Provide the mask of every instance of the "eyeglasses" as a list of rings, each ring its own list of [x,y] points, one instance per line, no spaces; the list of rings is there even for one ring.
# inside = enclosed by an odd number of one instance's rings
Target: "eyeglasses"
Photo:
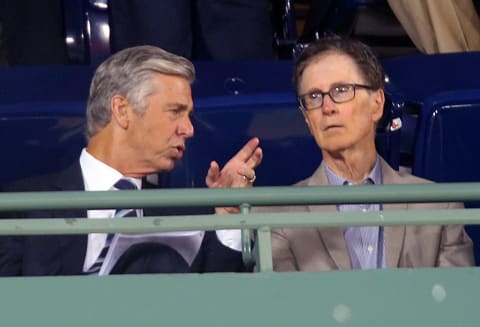
[[[376,89],[371,86],[359,84],[342,84],[333,86],[329,91],[325,92],[320,91],[320,90],[307,93],[298,97],[298,101],[302,110],[308,111],[319,108],[323,105],[323,100],[325,95],[329,95],[330,98],[333,102],[338,104],[350,101],[355,98],[355,89],[360,88],[371,90]]]

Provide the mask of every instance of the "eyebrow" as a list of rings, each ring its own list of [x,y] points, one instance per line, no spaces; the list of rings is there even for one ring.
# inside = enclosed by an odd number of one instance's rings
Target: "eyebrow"
[[[173,107],[183,110],[189,110],[190,108],[189,106],[183,103],[180,103],[174,102],[172,103],[167,103],[167,107],[169,108]],[[193,106],[192,109],[193,111]]]
[[[341,82],[335,82],[330,85],[329,89],[325,91],[326,92],[330,91],[332,88],[344,85],[359,84],[365,84],[361,82],[358,83],[354,82],[349,82],[343,81]],[[310,89],[305,93],[303,94],[308,94],[320,91],[321,92],[325,92],[324,91],[317,87],[315,87]]]

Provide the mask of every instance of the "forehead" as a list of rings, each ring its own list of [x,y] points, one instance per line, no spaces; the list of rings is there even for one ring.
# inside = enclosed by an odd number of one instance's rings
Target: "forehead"
[[[180,76],[161,74],[159,73],[154,75],[151,81],[151,88],[149,98],[150,105],[167,107],[174,106],[178,107],[180,106],[193,111],[193,102],[190,82],[185,78]]]
[[[169,94],[177,96],[191,96],[191,86],[189,82],[186,78],[180,76],[172,75],[168,75],[159,73],[155,73],[152,80],[152,84],[154,92],[158,93],[162,93],[165,95],[169,95]]]
[[[299,92],[306,91],[311,88],[319,88],[325,90],[329,89],[333,84],[340,83],[361,83],[362,80],[360,72],[356,64],[352,58],[345,54],[334,52],[330,52],[313,58],[305,68],[299,82]]]

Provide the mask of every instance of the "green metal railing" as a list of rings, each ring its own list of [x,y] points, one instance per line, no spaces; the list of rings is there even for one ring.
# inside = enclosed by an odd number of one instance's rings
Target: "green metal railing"
[[[256,240],[258,252],[258,267],[260,271],[272,271],[271,242],[270,228],[289,227],[327,227],[373,225],[390,226],[395,225],[460,224],[480,224],[480,209],[435,210],[363,212],[332,212],[254,213],[250,213],[250,206],[269,205],[311,205],[353,203],[389,203],[475,201],[480,200],[480,183],[452,183],[443,184],[387,185],[356,186],[346,187],[341,186],[305,187],[260,187],[245,189],[186,189],[109,192],[42,192],[8,193],[0,194],[0,211],[25,210],[72,209],[76,208],[101,209],[120,207],[139,208],[155,207],[216,206],[239,206],[242,214],[221,216],[209,215],[154,217],[143,217],[142,219],[92,220],[78,218],[58,219],[33,219],[13,220],[5,219],[0,221],[0,235],[57,234],[113,233],[143,233],[192,230],[243,229],[243,248],[245,261],[251,263],[249,230],[257,230]]]
[[[256,231],[257,265],[261,273],[245,274],[200,274],[113,276],[95,278],[90,276],[0,278],[0,322],[6,326],[118,326],[147,325],[190,326],[195,325],[220,326],[271,325],[276,327],[289,326],[479,326],[477,316],[480,300],[480,272],[479,268],[421,269],[387,269],[368,271],[338,271],[315,273],[272,273],[271,229],[279,227],[321,227],[373,225],[480,224],[480,209],[386,211],[376,212],[333,212],[263,213],[249,212],[252,205],[300,205],[354,203],[459,202],[480,201],[480,183],[453,183],[445,184],[353,186],[349,187],[257,187],[249,189],[188,189],[109,192],[0,193],[0,211],[67,209],[79,208],[96,209],[122,207],[239,206],[241,213],[236,215],[213,215],[146,217],[139,219],[44,219],[0,220],[0,235],[77,234],[96,232],[144,233],[180,230],[242,229]],[[243,237],[245,260],[250,261],[250,233],[244,232]]]

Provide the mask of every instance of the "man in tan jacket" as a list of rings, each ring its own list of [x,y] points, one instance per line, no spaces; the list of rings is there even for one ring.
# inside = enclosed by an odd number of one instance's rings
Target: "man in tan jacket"
[[[294,71],[294,79],[300,107],[311,132],[322,152],[323,161],[311,177],[297,184],[297,186],[342,185],[393,184],[424,183],[428,181],[393,170],[377,153],[374,142],[376,125],[383,113],[384,101],[384,73],[379,61],[368,47],[357,41],[329,37],[310,44],[299,56]],[[394,267],[473,266],[472,243],[461,225],[443,226],[404,226],[382,227],[377,226],[334,228],[287,228],[274,230],[272,234],[273,262],[275,271],[321,271],[339,269],[372,269]],[[461,207],[460,203],[431,203],[427,204],[381,204],[279,207],[265,209],[271,211],[370,211],[412,209],[435,209]]]

